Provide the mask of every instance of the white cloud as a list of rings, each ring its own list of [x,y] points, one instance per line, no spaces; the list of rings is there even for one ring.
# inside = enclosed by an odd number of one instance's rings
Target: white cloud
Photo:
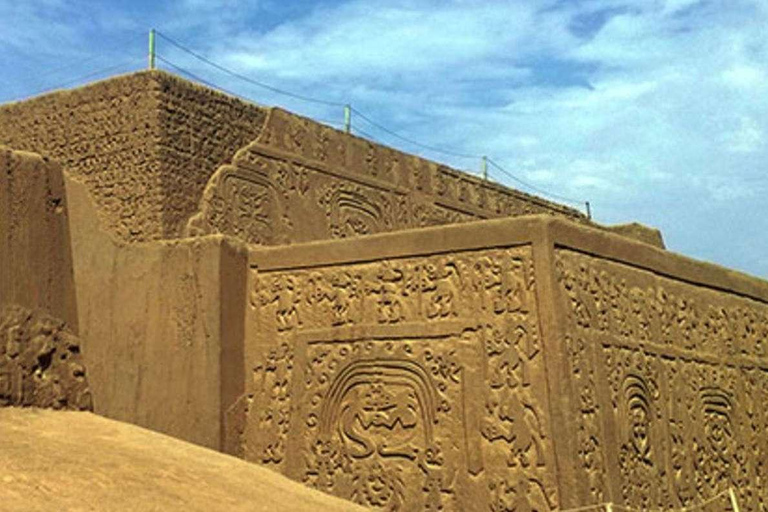
[[[741,251],[728,251],[729,239],[745,232],[734,227],[716,235],[711,226],[727,212],[743,209],[752,213],[753,232],[768,232],[768,208],[762,198],[768,192],[766,131],[768,124],[768,2],[761,0],[700,1],[696,0],[524,0],[506,3],[477,0],[357,0],[299,5],[273,0],[249,1],[178,0],[163,10],[170,34],[217,61],[264,82],[303,94],[352,104],[382,124],[420,142],[462,153],[487,154],[531,184],[574,199],[591,201],[600,220],[614,222],[637,220],[661,226],[672,246],[695,255],[700,254],[768,276],[768,266],[757,257],[767,242],[743,243]],[[6,46],[20,33],[20,45],[34,45],[24,34],[37,34],[50,21],[50,30],[41,36],[49,48],[57,41],[77,41],[80,23],[57,22],[49,13],[72,19],[72,3],[53,0],[50,11],[31,7],[34,2],[0,3],[0,19],[8,19],[9,8],[32,22],[13,24],[0,38]],[[165,46],[166,57],[231,90],[324,119],[341,119],[340,109],[309,104],[247,86]],[[382,141],[464,168],[479,168],[479,161],[432,153],[396,140],[356,117],[352,121]],[[712,252],[702,252],[701,233],[712,237]],[[142,21],[118,11],[115,18],[140,26]],[[575,20],[583,30],[574,32]]]

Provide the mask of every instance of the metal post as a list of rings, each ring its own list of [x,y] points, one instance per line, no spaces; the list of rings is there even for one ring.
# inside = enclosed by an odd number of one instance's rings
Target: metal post
[[[487,156],[482,156],[481,165],[481,170],[483,179],[486,181],[488,180],[488,160]]]
[[[347,133],[351,133],[351,106],[349,105],[345,105],[344,108],[344,124],[345,132]]]
[[[586,208],[587,216],[590,221],[592,218],[590,202],[588,201],[585,202]]]
[[[735,493],[733,489],[734,488],[729,488],[729,494],[732,506],[733,512],[740,512],[740,510]]]
[[[156,50],[155,41],[155,29],[151,29],[149,33],[149,69],[154,71],[155,67],[155,48]]]

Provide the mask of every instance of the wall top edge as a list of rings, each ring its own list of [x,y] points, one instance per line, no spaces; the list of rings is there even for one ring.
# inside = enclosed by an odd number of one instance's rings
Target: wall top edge
[[[511,218],[484,220],[452,225],[415,229],[365,236],[353,239],[320,241],[293,245],[270,247],[249,246],[249,266],[262,272],[282,271],[397,258],[526,245],[543,246],[548,251],[555,249],[568,249],[621,263],[685,282],[729,292],[768,302],[768,281],[711,263],[698,260],[597,228],[548,215],[532,215]]]

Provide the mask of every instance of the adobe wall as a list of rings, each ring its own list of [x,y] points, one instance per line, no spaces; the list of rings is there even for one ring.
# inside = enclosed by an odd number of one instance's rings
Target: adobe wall
[[[160,71],[131,74],[99,82],[85,87],[51,93],[29,100],[0,106],[0,144],[49,156],[60,162],[65,170],[85,183],[98,204],[98,214],[105,227],[123,241],[139,241],[178,237],[197,206],[205,184],[216,169],[231,159],[236,150],[256,138],[264,121],[265,111],[256,106],[193,84]]]
[[[553,229],[555,282],[552,289],[558,321],[553,333],[562,345],[561,375],[568,375],[554,389],[560,389],[563,423],[571,434],[563,447],[575,468],[571,482],[578,491],[578,503],[610,501],[627,504],[637,509],[679,508],[691,506],[732,487],[736,491],[742,510],[764,510],[768,503],[768,283],[717,267],[671,256],[651,248],[614,243],[563,225]],[[727,497],[720,498],[719,509],[727,507]]]
[[[405,510],[548,510],[611,502],[636,508],[679,508],[699,503],[733,487],[744,510],[762,510],[768,502],[768,407],[768,282],[672,254],[649,245],[565,221],[536,216],[392,233],[350,240],[251,250],[245,353],[246,392],[240,402],[240,438],[230,443],[238,454],[322,490],[372,507]],[[727,496],[719,496],[719,508],[728,507]]]
[[[77,331],[77,312],[73,276],[66,195],[60,165],[35,154],[11,150],[0,146],[0,306],[16,305],[31,309],[41,309],[67,322],[70,327]]]
[[[247,256],[243,246],[220,236],[129,244],[115,239],[100,225],[91,196],[84,185],[69,178],[66,184],[69,201],[75,281],[78,300],[79,330],[93,395],[94,413],[131,423],[214,449],[222,449],[223,423],[225,411],[242,393],[243,333]]]
[[[274,107],[269,112],[264,128],[256,140],[239,151],[231,163],[220,168],[206,187],[199,213],[189,222],[189,234],[221,233],[237,237],[250,244],[275,245],[354,236],[491,218],[539,213],[560,216],[586,223],[586,218],[576,210],[488,182],[424,159],[345,133]]]
[[[70,242],[67,203],[62,173],[58,164],[33,153],[16,151],[0,146],[0,406],[29,406],[62,409],[91,409],[88,377],[81,353],[81,343],[77,336],[77,311]]]

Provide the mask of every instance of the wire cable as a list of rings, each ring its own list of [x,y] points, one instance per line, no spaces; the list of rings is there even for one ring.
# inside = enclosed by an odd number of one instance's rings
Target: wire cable
[[[371,140],[378,143],[379,142],[377,138],[376,137],[354,125],[351,126],[352,131],[358,133],[358,134]]]
[[[140,61],[144,61],[144,58],[132,58],[124,61],[118,64],[103,68],[64,82],[53,85],[24,96],[21,98],[30,98],[36,96],[72,85],[106,73],[110,73],[128,65],[132,65]]]
[[[240,95],[211,82],[175,64],[169,60],[156,53],[155,57],[160,61],[167,65],[171,68],[184,75],[209,87],[244,101],[259,104],[248,98]]]
[[[456,152],[447,150],[424,144],[409,138],[403,136],[394,131],[389,129],[382,125],[374,121],[355,108],[350,106],[351,111],[367,122],[371,125],[401,140],[422,148],[435,152],[461,158],[474,159],[479,159],[483,156]]]
[[[333,107],[348,107],[352,113],[372,126],[404,142],[429,151],[459,158],[470,159],[480,159],[484,156],[454,151],[425,144],[400,134],[375,121],[356,108],[348,104],[320,99],[289,92],[253,79],[223,66],[190,49],[161,32],[156,31],[156,35],[180,50],[216,69],[250,84],[290,97],[300,100]],[[529,189],[550,198],[575,205],[581,205],[585,202],[549,192],[524,181],[514,175],[489,158],[486,160],[494,167],[512,180]],[[247,99],[214,84],[171,62],[157,54],[158,59],[185,75],[213,88],[242,99]],[[375,137],[355,126],[355,131],[366,137],[376,141]]]
[[[563,196],[551,193],[524,181],[517,177],[489,158],[486,160],[495,168],[506,176],[519,184],[547,197],[576,205],[582,205],[586,202]]]
[[[248,77],[225,67],[205,57],[177,42],[161,32],[157,31],[155,33],[161,38],[182,51],[207,64],[223,72],[248,83],[271,91],[280,94],[300,100],[328,106],[343,107],[343,103],[324,100],[286,91]]]

